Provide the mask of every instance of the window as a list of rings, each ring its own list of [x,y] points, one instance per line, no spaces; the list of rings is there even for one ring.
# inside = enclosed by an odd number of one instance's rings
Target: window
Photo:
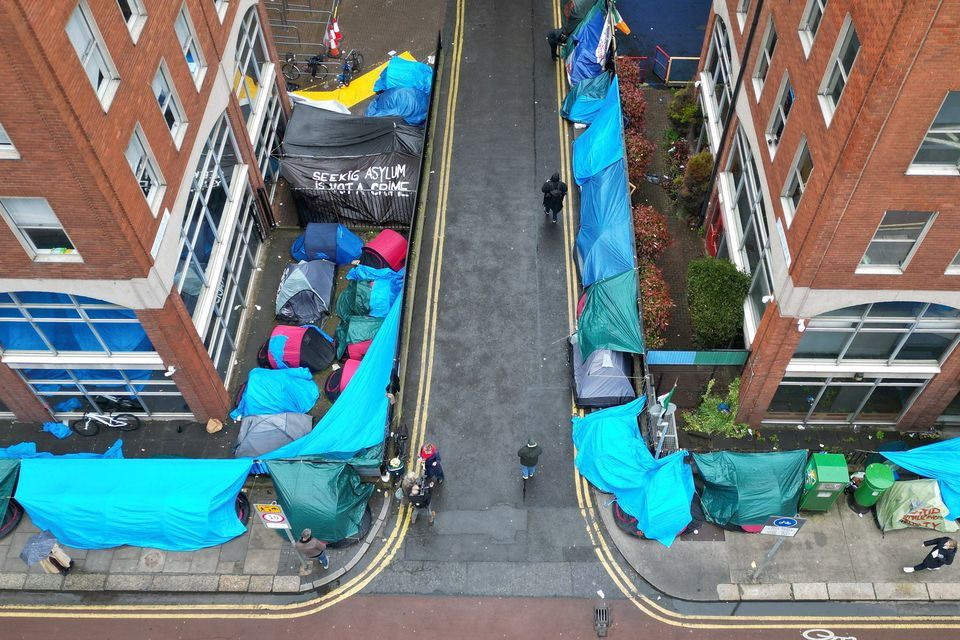
[[[819,92],[820,101],[826,122],[829,125],[841,98],[860,49],[860,42],[850,17],[847,16],[838,41],[838,45],[827,67],[827,71]]]
[[[773,113],[767,131],[766,137],[772,158],[774,155],[782,137],[795,97],[789,78],[785,77],[781,87]]]
[[[228,2],[227,0],[213,0],[213,3],[217,12],[219,20],[222,22],[225,15]]]
[[[19,197],[2,197],[0,201],[0,211],[33,260],[80,260],[74,246],[47,200],[43,198]]]
[[[918,247],[935,216],[932,212],[887,211],[867,248],[858,268],[857,273],[902,273]]]
[[[774,23],[771,16],[764,38],[763,43],[759,53],[753,78],[756,95],[758,101],[777,45],[777,35]]]
[[[237,67],[234,83],[234,91],[237,96],[244,118],[248,121],[256,106],[257,100],[261,93],[260,89],[263,85],[263,79],[266,68],[270,61],[259,21],[256,7],[251,7],[244,17],[239,34],[237,48]]]
[[[273,201],[279,176],[279,161],[275,155],[279,155],[278,145],[279,141],[278,131],[281,127],[281,122],[284,116],[281,106],[278,88],[274,84],[271,89],[267,111],[255,140],[254,148],[258,166],[263,177],[265,187],[268,192],[269,201]]]
[[[960,275],[960,252],[958,252],[948,266],[945,273],[949,275]]]
[[[765,421],[774,422],[783,421],[822,424],[895,424],[927,382],[926,378],[851,377],[846,376],[783,378],[768,408]]]
[[[136,42],[142,30],[147,18],[147,14],[141,0],[117,0],[118,6],[130,32],[133,41]]]
[[[706,112],[716,125],[718,130],[716,137],[719,141],[719,131],[723,129],[730,111],[732,102],[731,67],[731,57],[727,30],[722,20],[717,17],[710,42],[710,46],[705,67],[706,85],[708,96],[705,102],[713,109],[708,108]]]
[[[152,212],[156,215],[166,186],[154,160],[153,156],[145,142],[145,138],[138,123],[132,135],[125,154],[130,167],[134,174]]]
[[[746,15],[750,6],[751,0],[738,0],[736,11],[736,15],[741,32],[743,30],[746,22]]]
[[[911,166],[911,172],[923,173],[929,170],[936,173],[943,172],[955,175],[960,169],[960,91],[950,91],[946,96],[937,115],[926,134],[915,157]]]
[[[826,10],[827,0],[808,0],[799,29],[799,34],[805,53],[808,57],[823,16]]]
[[[20,156],[8,135],[0,123],[0,159],[19,159]]]
[[[813,162],[805,137],[801,143],[788,177],[781,199],[783,208],[789,224],[798,207],[813,169]]]
[[[108,109],[119,83],[119,75],[89,13],[86,2],[82,1],[76,7],[66,25],[67,35],[74,48],[82,66],[103,108]]]
[[[206,67],[202,53],[186,5],[183,5],[175,20],[174,27],[187,65],[198,89],[201,85]]]
[[[174,140],[175,145],[179,148],[185,134],[187,123],[185,119],[183,109],[175,92],[173,84],[163,62],[161,62],[152,84],[153,90],[160,110]]]

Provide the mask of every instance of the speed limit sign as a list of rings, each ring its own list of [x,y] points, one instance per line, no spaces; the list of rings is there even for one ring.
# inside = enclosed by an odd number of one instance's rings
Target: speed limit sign
[[[282,509],[278,504],[253,504],[254,507],[263,525],[268,528],[275,529],[290,529],[291,526]]]

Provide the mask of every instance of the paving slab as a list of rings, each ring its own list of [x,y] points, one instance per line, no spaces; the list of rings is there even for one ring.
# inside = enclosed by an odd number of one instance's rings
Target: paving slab
[[[114,557],[113,551],[109,549],[96,549],[94,550],[89,550],[85,557],[82,561],[77,563],[79,567],[85,572],[90,573],[107,573],[109,570]]]
[[[826,583],[818,582],[799,582],[792,584],[793,597],[797,600],[829,600],[829,595]]]
[[[725,601],[731,601],[740,600],[740,592],[739,585],[733,584],[717,584],[717,595],[720,600]]]
[[[874,583],[874,588],[877,600],[926,600],[930,599],[926,584],[922,583],[884,583]]]
[[[791,584],[740,584],[741,600],[788,600],[792,598]]]
[[[144,548],[142,549],[137,562],[137,572],[143,572],[154,573],[163,571],[167,556],[167,552],[157,549]],[[189,560],[186,567],[189,568]]]
[[[257,549],[251,548],[247,553],[243,566],[243,573],[247,574],[264,575],[273,575],[276,573],[280,554],[280,549]]]
[[[931,600],[947,600],[960,601],[960,583],[928,583],[926,586]]]
[[[107,578],[107,574],[85,573],[72,572],[65,577],[62,588],[66,591],[100,591],[104,590]]]
[[[196,574],[208,574],[216,573],[220,558],[220,549],[213,547],[191,553],[191,561],[189,573]]]
[[[142,591],[146,590],[153,576],[145,574],[109,574],[104,587],[105,590],[124,591]]]
[[[41,574],[28,574],[22,589],[26,590],[59,590],[63,584],[64,576],[57,574],[49,574],[43,573]]]
[[[872,583],[854,583],[832,582],[827,584],[828,591],[831,600],[842,600],[857,601],[876,600],[876,595]]]
[[[227,592],[246,592],[249,587],[251,576],[235,575],[220,575],[218,582],[218,591]]]
[[[195,552],[165,552],[165,557],[162,563],[161,573],[191,573],[192,558]]]
[[[249,580],[248,591],[251,592],[266,593],[272,591],[274,577],[267,575],[256,575],[250,576]]]
[[[275,576],[273,582],[272,591],[279,593],[299,593],[301,581],[300,576]]]
[[[153,580],[149,586],[150,591],[206,592],[214,591],[218,590],[219,580],[218,576],[212,575],[177,575],[159,574],[153,576]]]
[[[0,590],[22,589],[22,588],[27,577],[27,573],[0,573]]]

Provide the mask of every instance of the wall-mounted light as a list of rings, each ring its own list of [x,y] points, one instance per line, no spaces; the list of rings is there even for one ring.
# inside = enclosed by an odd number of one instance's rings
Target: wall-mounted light
[[[806,330],[806,320],[802,318],[799,318],[797,322],[797,330],[802,333]]]
[[[170,377],[174,375],[177,371],[177,367],[173,365],[169,365],[163,375],[166,377]]]
[[[774,294],[770,294],[762,297],[761,300],[762,303],[765,304],[775,301],[775,297]]]
[[[853,377],[854,381],[858,382],[863,381],[864,377],[864,373],[855,373]]]

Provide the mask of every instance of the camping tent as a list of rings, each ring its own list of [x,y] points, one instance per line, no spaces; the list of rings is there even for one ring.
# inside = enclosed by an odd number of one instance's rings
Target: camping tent
[[[919,475],[938,480],[942,498],[949,511],[946,517],[951,520],[956,520],[960,515],[960,438],[954,438],[906,451],[880,451],[882,455],[892,462]]]
[[[366,316],[349,316],[341,318],[336,330],[336,343],[337,357],[342,358],[349,345],[358,343],[373,339],[383,323],[384,319]]]
[[[263,415],[289,412],[308,413],[319,397],[319,391],[310,371],[305,368],[292,368],[275,370],[256,368],[251,371],[237,407],[229,416],[236,421],[246,415]]]
[[[637,287],[635,272],[631,270],[616,276],[599,281],[589,286],[586,291],[586,299],[578,326],[578,337],[582,353],[590,354],[597,349],[608,349],[625,352],[643,354],[645,350],[639,317]]]
[[[425,63],[409,60],[399,56],[394,56],[387,63],[374,85],[373,90],[378,93],[397,88],[411,88],[429,94],[432,88],[433,68]]]
[[[18,459],[0,459],[0,526],[4,523],[10,499],[12,498],[20,463]]]
[[[947,509],[941,498],[939,486],[935,480],[923,479],[924,480],[900,481],[896,482],[881,496],[876,505],[876,516],[881,529],[885,531],[914,527],[926,528],[942,532],[956,532],[960,527],[953,521],[946,519]]]
[[[618,79],[614,78],[610,87],[593,121],[584,133],[573,142],[573,164],[576,183],[581,185],[588,179],[625,156],[625,150],[623,138],[623,119],[619,93]]]
[[[388,268],[377,269],[361,265],[350,270],[346,276],[347,286],[337,299],[336,312],[339,317],[346,318],[351,316],[368,315],[375,317],[385,317],[403,288],[404,271],[394,271]]]
[[[428,114],[430,99],[429,93],[410,87],[396,87],[385,90],[376,96],[367,107],[366,115],[370,117],[386,117],[393,116],[402,117],[406,124],[419,127],[424,125]]]
[[[626,163],[624,159],[620,159],[588,179],[581,185],[580,208],[580,228],[576,236],[577,259],[583,285],[588,286],[598,281],[632,270],[635,266],[633,225],[627,183]]]
[[[329,542],[337,542],[357,535],[360,529],[360,522],[367,503],[375,488],[373,484],[361,482],[357,472],[352,466],[340,463],[313,462],[304,460],[292,461],[270,461],[267,465],[277,493],[277,501],[283,508],[295,532],[310,528],[315,538]]]
[[[295,240],[291,248],[291,255],[295,261],[326,259],[340,265],[344,265],[359,259],[364,242],[355,234],[343,225],[334,223],[311,222],[307,226],[304,233]]]
[[[571,33],[562,51],[570,85],[575,85],[583,80],[599,75],[603,70],[609,50],[612,33],[603,2],[596,2],[586,13]]]
[[[804,472],[807,456],[806,450],[763,453],[716,452],[692,455],[705,484],[701,500],[706,519],[719,525],[733,524],[738,526],[763,524],[768,517],[776,515],[791,516],[797,514],[799,498],[803,488]]]
[[[588,124],[592,123],[599,111],[610,87],[613,76],[613,72],[605,72],[593,78],[584,79],[571,88],[562,104],[561,115],[565,118],[573,122]]]
[[[603,349],[596,350],[585,358],[581,357],[577,336],[573,335],[570,340],[573,358],[572,366],[576,404],[581,407],[609,407],[625,403],[635,398],[636,394],[630,379],[632,372],[632,363],[628,355],[620,352]]]
[[[408,246],[408,242],[404,236],[390,229],[384,229],[373,239],[362,248],[361,265],[377,268],[389,268],[399,271],[405,263]]]
[[[276,300],[276,316],[278,320],[298,325],[309,324],[321,324],[327,316],[332,300],[336,268],[333,263],[325,260],[312,261],[289,264],[283,272]]]
[[[248,457],[255,458],[264,453],[270,452],[309,433],[313,426],[313,418],[308,414],[287,412],[275,414],[246,416],[242,420],[235,447],[235,457]]]
[[[306,367],[313,373],[325,370],[335,359],[335,351],[332,338],[316,326],[308,325],[297,327],[281,325],[273,329],[271,336],[258,352],[258,365],[262,368],[280,369]]]

